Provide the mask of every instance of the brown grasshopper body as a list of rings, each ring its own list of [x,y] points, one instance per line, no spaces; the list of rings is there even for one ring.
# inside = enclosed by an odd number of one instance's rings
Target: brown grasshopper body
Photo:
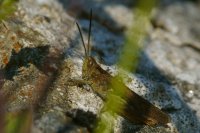
[[[121,87],[126,89],[124,90],[123,91],[124,95],[113,94],[118,98],[115,100],[118,100],[125,103],[125,107],[124,105],[117,113],[135,124],[144,124],[152,126],[155,125],[165,125],[170,122],[170,118],[168,114],[165,113],[155,106],[134,92],[132,91],[127,87],[125,85],[122,81],[117,81],[117,84],[123,85],[123,87]],[[108,99],[107,98],[108,93],[113,91],[111,81],[113,77],[106,71],[101,68],[97,63],[93,57],[89,56],[89,44],[91,28],[91,18],[90,19],[89,35],[88,42],[88,51],[87,51],[85,46],[80,28],[78,24],[77,22],[77,24],[81,37],[85,51],[85,58],[83,62],[82,72],[82,76],[83,80],[87,82],[91,87],[95,93],[99,95],[104,101]],[[92,17],[92,11],[91,13],[91,17]],[[119,89],[121,88],[116,88]]]

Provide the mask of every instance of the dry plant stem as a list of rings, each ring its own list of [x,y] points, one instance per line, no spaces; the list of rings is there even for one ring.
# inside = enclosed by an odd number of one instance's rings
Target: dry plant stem
[[[36,91],[38,94],[38,98],[36,98],[33,102],[33,107],[36,111],[39,106],[38,103],[44,99],[45,99],[47,94],[48,90],[52,84],[56,77],[58,70],[59,69],[62,62],[63,56],[62,51],[60,50],[54,50],[57,52],[52,53],[50,52],[44,60],[44,62],[41,68],[41,69],[45,74],[46,75],[41,75],[39,76],[36,88],[37,89]],[[54,64],[55,68],[51,65]]]
[[[6,101],[5,103],[5,98],[2,94],[0,89],[0,132],[3,133],[4,133],[5,128],[4,130],[5,126],[5,107]]]

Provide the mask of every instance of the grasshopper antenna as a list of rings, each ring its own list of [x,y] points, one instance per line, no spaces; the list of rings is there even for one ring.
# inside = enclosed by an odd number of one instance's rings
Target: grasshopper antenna
[[[90,11],[90,21],[89,28],[88,41],[88,55],[90,55],[90,38],[91,34],[92,20],[92,8]]]
[[[76,21],[76,24],[78,28],[81,38],[82,42],[85,52],[85,56],[87,57],[89,53],[87,52],[86,47],[84,42],[83,37],[81,30],[81,29],[78,23]]]

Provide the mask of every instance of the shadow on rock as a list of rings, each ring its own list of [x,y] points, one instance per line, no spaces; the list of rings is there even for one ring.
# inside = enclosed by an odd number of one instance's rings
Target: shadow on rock
[[[17,54],[13,49],[12,51],[12,55],[8,63],[5,68],[5,78],[9,80],[12,80],[14,76],[19,74],[18,68],[19,69],[21,67],[29,67],[29,63],[31,63],[35,65],[36,67],[40,69],[44,59],[47,55],[49,52],[49,46],[39,46],[41,47],[29,48],[22,48]]]
[[[79,109],[73,109],[69,111],[65,114],[68,116],[72,118],[74,123],[80,126],[85,127],[91,132],[93,130],[95,123],[97,119],[96,115],[93,113],[89,111],[86,112],[86,111]]]

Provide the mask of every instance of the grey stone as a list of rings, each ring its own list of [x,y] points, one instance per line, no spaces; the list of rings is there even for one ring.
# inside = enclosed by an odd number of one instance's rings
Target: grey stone
[[[184,99],[193,110],[195,110],[198,117],[200,116],[199,109],[196,105],[199,105],[199,83],[200,79],[199,66],[199,39],[198,35],[199,29],[199,7],[193,3],[189,2],[184,2],[186,3],[181,3],[172,5],[165,8],[157,12],[153,21],[155,22],[155,27],[153,31],[150,35],[151,41],[147,46],[145,50],[147,55],[154,63],[154,65],[168,77],[171,79],[171,82],[178,86]]]

